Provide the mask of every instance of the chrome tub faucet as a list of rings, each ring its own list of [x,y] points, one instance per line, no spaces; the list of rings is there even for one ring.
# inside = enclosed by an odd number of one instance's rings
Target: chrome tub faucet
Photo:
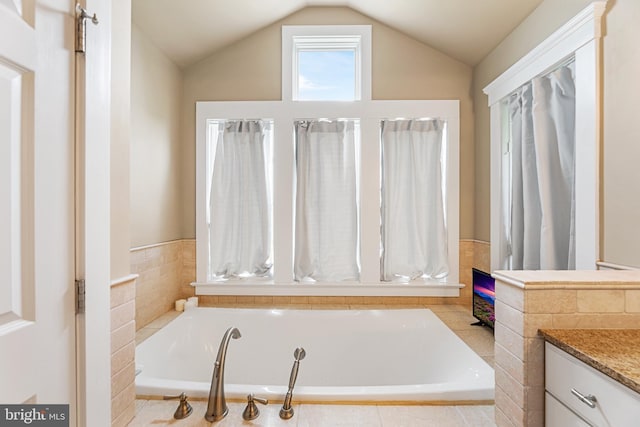
[[[221,341],[214,366],[210,391],[205,419],[210,422],[222,420],[227,415],[228,411],[224,391],[224,377],[226,354],[228,345],[231,338],[237,339],[241,337],[240,331],[234,327],[230,327],[225,333]]]

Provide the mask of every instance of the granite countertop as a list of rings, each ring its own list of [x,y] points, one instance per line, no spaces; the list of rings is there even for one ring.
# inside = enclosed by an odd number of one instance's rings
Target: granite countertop
[[[538,332],[545,340],[577,358],[588,365],[635,391],[640,394],[640,329],[543,329]]]

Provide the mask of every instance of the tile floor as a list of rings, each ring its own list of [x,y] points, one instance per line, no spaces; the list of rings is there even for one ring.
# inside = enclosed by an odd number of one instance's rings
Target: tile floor
[[[260,415],[257,419],[249,422],[242,420],[241,414],[246,404],[239,402],[228,402],[229,416],[214,425],[219,427],[243,426],[331,427],[335,426],[398,427],[426,426],[441,427],[495,427],[493,405],[461,406],[440,406],[418,405],[408,406],[386,405],[336,405],[294,404],[294,417],[286,421],[279,418],[278,414],[281,404],[263,406],[259,404]],[[471,348],[492,366],[494,362],[493,335],[488,328],[469,325],[476,320],[470,314],[468,308],[454,305],[427,306]],[[176,401],[147,400],[139,399],[136,402],[136,416],[128,426],[133,427],[156,426],[208,426],[213,425],[202,418],[206,410],[206,401],[192,401],[193,413],[188,418],[181,420],[173,420],[173,413],[177,406]],[[168,312],[137,332],[135,340],[138,344],[176,317],[180,313]],[[348,307],[330,307],[334,308],[350,308]],[[367,308],[382,308],[369,306]],[[417,308],[413,306],[405,308]]]

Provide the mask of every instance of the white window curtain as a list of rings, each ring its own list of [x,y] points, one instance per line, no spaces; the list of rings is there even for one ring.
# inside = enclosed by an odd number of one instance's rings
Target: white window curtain
[[[441,279],[447,276],[449,272],[445,205],[445,179],[446,151],[444,145],[445,122],[437,119],[426,120],[385,120],[381,123],[382,149],[382,244],[381,281],[407,281],[421,278],[432,279]]]
[[[570,66],[563,66],[547,75],[535,79],[520,88],[508,98],[509,113],[511,126],[510,136],[512,145],[511,222],[510,263],[512,269],[549,269],[554,270],[575,268],[575,196],[574,192],[575,154],[575,90],[573,74]]]
[[[211,280],[221,280],[240,277],[262,277],[270,275],[271,265],[270,197],[268,190],[268,142],[265,136],[265,122],[258,120],[230,120],[222,124],[215,147],[209,205],[210,210],[209,237],[209,275]]]
[[[354,120],[310,120],[295,122],[296,166],[295,241],[294,276],[296,281],[316,281],[329,282],[359,280],[358,243],[357,167],[355,124]]]

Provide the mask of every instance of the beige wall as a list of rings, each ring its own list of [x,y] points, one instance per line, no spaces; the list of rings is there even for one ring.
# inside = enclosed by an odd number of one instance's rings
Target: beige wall
[[[257,32],[237,43],[233,44],[185,70],[182,137],[183,169],[182,185],[184,216],[182,238],[195,238],[195,143],[194,126],[196,101],[219,100],[281,100],[281,25],[328,24],[371,24],[373,56],[372,63],[372,93],[374,99],[459,99],[461,107],[461,205],[460,238],[469,238],[473,236],[473,170],[474,166],[473,139],[473,120],[471,90],[471,68],[425,45],[350,9],[349,8],[307,8]]]
[[[134,25],[132,29],[131,46],[131,157],[131,246],[136,247],[180,238],[182,221],[181,170],[182,148],[180,144],[180,127],[182,92],[182,71],[172,62]]]
[[[131,31],[131,0],[114,0],[112,4],[112,59],[111,73],[112,77],[111,94],[111,113],[110,210],[110,228],[111,242],[110,247],[111,279],[117,279],[128,275],[130,271],[129,259],[130,237],[130,184],[129,180],[130,120]]]
[[[640,120],[638,120],[640,108],[640,0],[616,0],[606,15],[606,35],[604,39],[604,81],[603,190],[603,259],[610,262],[640,267],[640,192],[637,187],[640,182]]]
[[[288,24],[373,24],[373,98],[378,99],[461,99],[461,214],[460,237],[488,241],[490,209],[489,110],[482,89],[511,65],[588,4],[592,0],[546,0],[472,71],[473,87],[470,86],[470,68],[394,30],[348,8],[307,8],[228,47],[184,71],[184,92],[180,93],[182,73],[134,27],[133,34],[132,113],[132,247],[195,236],[195,165],[194,126],[195,102],[199,100],[280,100],[280,25]],[[640,266],[640,228],[633,223],[640,215],[640,199],[622,191],[640,178],[633,161],[640,155],[640,145],[632,143],[638,140],[640,123],[631,116],[637,109],[628,93],[637,93],[640,56],[637,41],[640,27],[636,25],[640,3],[635,0],[609,1],[604,40],[604,118],[602,240],[602,258],[607,261]]]
[[[640,94],[640,43],[640,2],[636,0],[610,0],[605,18],[605,30],[603,42],[603,100],[604,114],[603,128],[601,216],[601,258],[605,261],[627,265],[640,266],[640,228],[637,223],[640,216],[640,196],[633,190],[634,184],[640,182],[640,170],[637,166],[640,155],[640,122],[637,118],[640,102],[635,95]],[[489,156],[489,111],[486,97],[481,90],[511,65],[583,8],[592,0],[545,0],[523,23],[474,69],[475,155],[475,239],[490,240],[489,221],[490,210],[489,197],[490,165]]]

